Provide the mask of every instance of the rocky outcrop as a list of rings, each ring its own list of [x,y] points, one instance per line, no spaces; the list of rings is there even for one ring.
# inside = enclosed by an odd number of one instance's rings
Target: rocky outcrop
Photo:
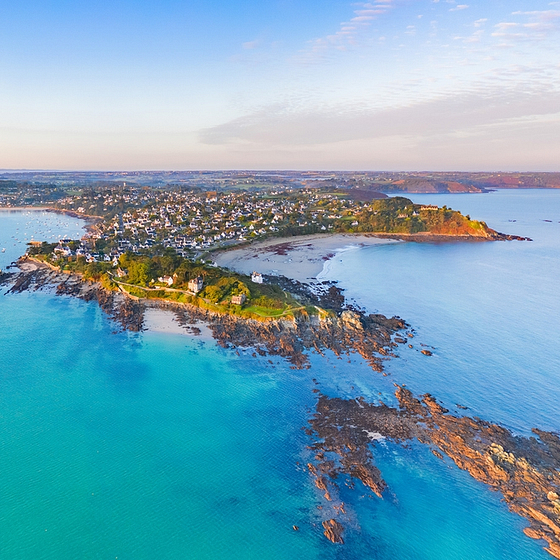
[[[143,328],[144,313],[145,307],[142,303],[135,301],[119,292],[113,292],[105,289],[98,283],[84,280],[80,275],[63,273],[55,268],[25,259],[21,259],[18,263],[21,272],[12,274],[3,284],[11,286],[6,293],[18,293],[29,290],[34,291],[50,288],[54,288],[57,295],[66,295],[76,297],[85,301],[95,301],[100,307],[118,326],[120,331],[140,332]]]
[[[389,407],[382,402],[374,404],[365,402],[362,398],[350,400],[320,396],[308,433],[317,439],[312,448],[315,452],[315,462],[309,470],[314,477],[321,473],[326,488],[336,491],[338,479],[344,476],[359,480],[381,498],[387,486],[374,462],[373,450],[376,442],[385,438],[402,444],[413,439],[431,447],[435,455],[441,458],[446,455],[460,468],[468,472],[477,480],[500,492],[511,510],[527,519],[531,526],[524,530],[526,535],[535,539],[544,539],[548,545],[546,549],[553,557],[560,558],[560,439],[557,434],[534,429],[535,437],[526,438],[514,435],[504,427],[476,418],[452,415],[429,394],[417,399],[405,387],[397,387],[396,394],[400,407]]]
[[[275,355],[285,358],[296,368],[308,368],[308,352],[330,350],[338,356],[355,352],[359,354],[377,371],[383,371],[383,361],[394,354],[397,344],[393,339],[395,334],[408,326],[398,317],[389,318],[378,314],[368,315],[361,311],[347,309],[339,315],[320,311],[318,315],[301,314],[300,316],[277,320],[258,320],[210,311],[193,305],[159,300],[140,300],[125,293],[106,290],[98,283],[86,281],[80,275],[64,273],[53,267],[39,262],[22,259],[18,265],[21,271],[10,277],[8,294],[51,286],[55,286],[57,295],[70,295],[86,301],[94,301],[124,330],[135,332],[142,330],[144,312],[147,305],[171,309],[176,313],[179,323],[189,328],[201,321],[207,323],[216,341],[223,347],[241,347],[254,348],[259,355]],[[339,298],[340,292],[329,290],[331,297]],[[298,288],[303,291],[303,284]]]
[[[5,284],[11,280],[12,274],[0,270],[0,286]]]
[[[217,342],[224,347],[253,347],[261,355],[276,355],[286,358],[296,368],[308,367],[308,351],[313,350],[321,353],[325,350],[333,351],[337,356],[354,352],[361,355],[375,371],[382,371],[384,359],[393,355],[397,344],[392,338],[395,333],[407,327],[406,323],[398,317],[388,318],[382,315],[373,315],[359,314],[348,311],[340,317],[335,315],[315,316],[304,315],[292,319],[261,321],[238,317],[234,315],[221,315],[192,306],[171,304],[177,315],[180,323],[188,325],[200,320],[207,322]]]
[[[324,529],[324,535],[332,542],[336,544],[344,544],[344,539],[343,541],[342,535],[344,528],[339,522],[334,519],[325,520],[322,524]]]

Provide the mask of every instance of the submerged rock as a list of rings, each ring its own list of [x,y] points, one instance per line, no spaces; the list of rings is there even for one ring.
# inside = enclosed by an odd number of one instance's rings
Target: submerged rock
[[[316,463],[309,472],[321,473],[332,492],[337,488],[336,480],[342,477],[359,480],[379,497],[383,497],[387,485],[374,463],[374,446],[377,441],[384,438],[403,444],[414,439],[430,447],[435,455],[440,458],[447,456],[460,468],[501,493],[510,510],[526,518],[531,526],[524,533],[532,538],[545,540],[549,546],[545,549],[553,556],[560,559],[560,439],[557,434],[534,429],[535,437],[527,438],[514,435],[504,427],[476,418],[456,416],[443,407],[430,395],[417,398],[406,388],[398,386],[396,391],[399,407],[389,407],[383,403],[375,404],[365,402],[363,398],[347,400],[320,395],[316,411],[311,419],[308,433],[317,439],[312,448],[316,453]]]

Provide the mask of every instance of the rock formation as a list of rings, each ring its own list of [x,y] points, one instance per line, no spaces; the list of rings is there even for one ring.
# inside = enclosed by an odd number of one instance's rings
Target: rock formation
[[[98,283],[84,280],[80,275],[63,273],[45,264],[21,259],[18,264],[20,271],[6,277],[3,284],[10,285],[7,294],[56,286],[57,295],[70,295],[86,301],[96,301],[104,312],[124,330],[135,332],[142,330],[144,313],[147,306],[166,308],[176,313],[179,323],[191,330],[198,321],[207,323],[216,341],[223,347],[241,347],[254,348],[259,355],[276,355],[285,358],[296,368],[308,367],[308,352],[329,350],[339,355],[357,352],[377,371],[382,371],[383,360],[395,355],[394,350],[398,345],[393,339],[405,340],[394,335],[408,326],[398,317],[389,318],[378,314],[367,314],[359,310],[344,309],[339,315],[322,311],[315,315],[302,314],[293,318],[258,320],[210,311],[190,304],[153,300],[140,300],[123,293],[106,290]],[[325,293],[340,303],[340,291],[330,289]],[[310,300],[318,296],[309,291],[308,296]],[[297,288],[303,293],[304,285],[300,284]]]
[[[504,427],[476,418],[452,415],[429,394],[417,399],[409,390],[398,386],[396,392],[399,408],[390,407],[381,402],[377,404],[367,403],[361,398],[350,400],[320,396],[315,414],[310,421],[311,428],[308,433],[317,439],[312,448],[315,452],[315,462],[309,470],[315,478],[322,477],[322,482],[316,486],[331,492],[336,491],[337,479],[344,476],[359,480],[381,498],[387,486],[374,462],[375,440],[385,438],[401,444],[414,439],[430,447],[435,455],[441,458],[446,455],[460,468],[468,472],[475,478],[501,493],[510,510],[526,518],[531,525],[525,529],[526,536],[547,541],[547,551],[556,558],[560,558],[560,439],[557,434],[534,429],[535,438],[515,436]]]

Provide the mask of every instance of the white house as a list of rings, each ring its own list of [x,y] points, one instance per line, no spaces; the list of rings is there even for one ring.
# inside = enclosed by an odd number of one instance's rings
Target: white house
[[[263,284],[264,281],[261,273],[254,271],[252,272],[251,278],[252,282],[260,284]]]
[[[188,285],[188,290],[195,294],[201,291],[203,286],[203,278],[200,276],[196,277],[196,278],[189,280]]]

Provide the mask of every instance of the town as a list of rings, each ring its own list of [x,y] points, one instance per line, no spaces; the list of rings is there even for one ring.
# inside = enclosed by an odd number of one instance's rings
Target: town
[[[121,193],[111,190],[90,197],[82,196],[60,199],[56,205],[58,209],[70,210],[83,215],[100,210],[107,218],[96,225],[86,237],[102,257],[119,255],[127,251],[136,253],[149,250],[156,245],[174,248],[179,255],[186,257],[200,256],[204,252],[270,236],[283,235],[288,236],[331,231],[342,219],[356,225],[354,215],[363,205],[340,195],[306,190],[282,189],[257,194],[248,192],[228,193],[208,192],[198,193],[175,191],[134,191],[127,193]],[[123,212],[115,212],[115,208],[128,208]]]
[[[81,217],[90,222],[81,241],[68,244],[62,240],[52,257],[58,258],[83,257],[86,263],[111,262],[116,266],[124,253],[151,256],[168,248],[184,259],[212,263],[212,252],[273,237],[288,238],[302,235],[340,233],[415,234],[423,232],[441,235],[480,235],[486,233],[486,226],[448,208],[414,204],[408,199],[400,196],[390,197],[382,193],[337,187],[297,187],[288,185],[254,189],[205,190],[198,188],[171,186],[155,188],[123,183],[115,185],[89,185],[66,190],[66,195],[43,203],[43,207]],[[57,186],[43,192],[43,199],[61,193]]]

